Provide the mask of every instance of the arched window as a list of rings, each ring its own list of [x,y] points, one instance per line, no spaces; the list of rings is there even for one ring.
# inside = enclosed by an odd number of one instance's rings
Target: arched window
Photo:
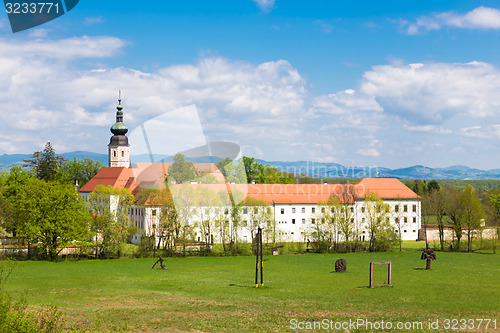
[[[117,157],[117,155],[116,151],[113,151],[113,157]]]
[[[122,157],[124,157],[124,151],[121,152]]]

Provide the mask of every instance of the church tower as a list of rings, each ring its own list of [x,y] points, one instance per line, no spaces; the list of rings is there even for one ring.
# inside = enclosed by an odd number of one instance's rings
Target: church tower
[[[127,126],[123,122],[123,114],[121,102],[121,92],[118,99],[119,103],[117,107],[116,118],[116,123],[112,126],[110,130],[113,134],[108,145],[108,159],[109,167],[130,167],[130,147],[128,143],[128,139],[125,135],[128,131]]]

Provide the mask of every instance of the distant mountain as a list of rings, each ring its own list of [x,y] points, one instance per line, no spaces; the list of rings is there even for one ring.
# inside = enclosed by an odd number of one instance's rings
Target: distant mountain
[[[486,170],[482,170],[459,165],[442,168],[432,168],[419,165],[404,168],[392,169],[372,166],[370,167],[360,167],[352,166],[348,167],[334,163],[327,163],[300,161],[294,162],[270,161],[258,160],[265,165],[268,164],[281,170],[296,173],[302,173],[312,177],[327,178],[343,178],[390,177],[402,179],[458,179],[467,180],[490,179],[500,179],[500,169]]]
[[[312,177],[325,178],[355,178],[378,177],[390,177],[402,179],[460,179],[464,180],[493,179],[500,179],[500,169],[484,170],[476,169],[461,165],[457,165],[444,168],[432,168],[420,165],[417,165],[405,168],[392,169],[372,166],[370,167],[346,166],[335,163],[328,163],[304,161],[296,161],[292,162],[280,161],[273,161],[257,160],[264,165],[268,164],[278,169],[296,174],[305,174]],[[89,158],[96,160],[106,165],[108,164],[108,155],[104,154],[82,151],[77,151],[60,154],[67,160]],[[9,169],[14,166],[21,166],[24,160],[31,158],[31,154],[5,154],[0,156],[0,169]],[[219,162],[221,158],[199,157],[188,159],[198,163]],[[149,155],[132,156],[132,162],[150,162],[151,160]],[[155,161],[173,162],[172,156],[152,155]]]

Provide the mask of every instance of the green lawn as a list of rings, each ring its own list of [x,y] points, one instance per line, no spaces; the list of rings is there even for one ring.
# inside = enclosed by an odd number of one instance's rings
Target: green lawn
[[[102,331],[111,326],[117,327],[127,323],[129,328],[138,332],[147,331],[169,332],[173,330],[215,332],[290,332],[290,321],[321,321],[325,319],[340,322],[363,318],[372,322],[384,320],[393,322],[422,321],[426,326],[429,320],[490,318],[497,320],[497,330],[500,330],[500,255],[469,253],[438,253],[430,271],[424,270],[425,262],[420,259],[420,252],[409,252],[375,253],[282,255],[265,257],[264,268],[265,287],[254,288],[255,257],[203,257],[166,259],[167,270],[151,269],[155,259],[92,260],[71,262],[17,262],[15,272],[7,283],[7,290],[14,296],[26,293],[29,307],[40,307],[51,303],[58,306],[68,320],[83,324],[100,322]],[[392,261],[392,287],[367,289],[369,281],[369,265],[370,261]],[[339,258],[347,259],[347,272],[334,273],[334,261]],[[375,283],[383,283],[386,272],[382,266],[376,269]]]

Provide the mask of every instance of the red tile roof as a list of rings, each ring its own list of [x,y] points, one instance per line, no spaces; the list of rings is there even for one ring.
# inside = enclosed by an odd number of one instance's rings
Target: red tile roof
[[[105,167],[99,171],[96,175],[79,190],[79,192],[84,193],[89,193],[93,191],[97,185],[111,186],[115,188],[127,188],[134,192],[137,187],[132,170],[128,168],[122,167]]]
[[[366,197],[371,193],[377,194],[380,198],[385,199],[420,199],[420,197],[403,183],[399,180],[395,178],[364,178],[355,184],[357,196],[361,198]]]
[[[240,201],[247,197],[265,201],[269,204],[275,203],[280,204],[292,204],[305,203],[316,204],[320,202],[327,202],[330,196],[334,196],[341,202],[352,202],[354,197],[361,200],[373,192],[383,199],[419,199],[421,198],[400,181],[394,178],[365,178],[355,184],[346,185],[342,184],[192,184],[193,188],[200,187],[210,188],[214,193],[225,192],[231,192],[236,200]],[[170,163],[138,163],[138,169],[116,168],[103,168],[94,178],[81,188],[79,192],[86,193],[91,192],[98,184],[129,188],[136,195],[140,187],[164,186],[165,175]]]

